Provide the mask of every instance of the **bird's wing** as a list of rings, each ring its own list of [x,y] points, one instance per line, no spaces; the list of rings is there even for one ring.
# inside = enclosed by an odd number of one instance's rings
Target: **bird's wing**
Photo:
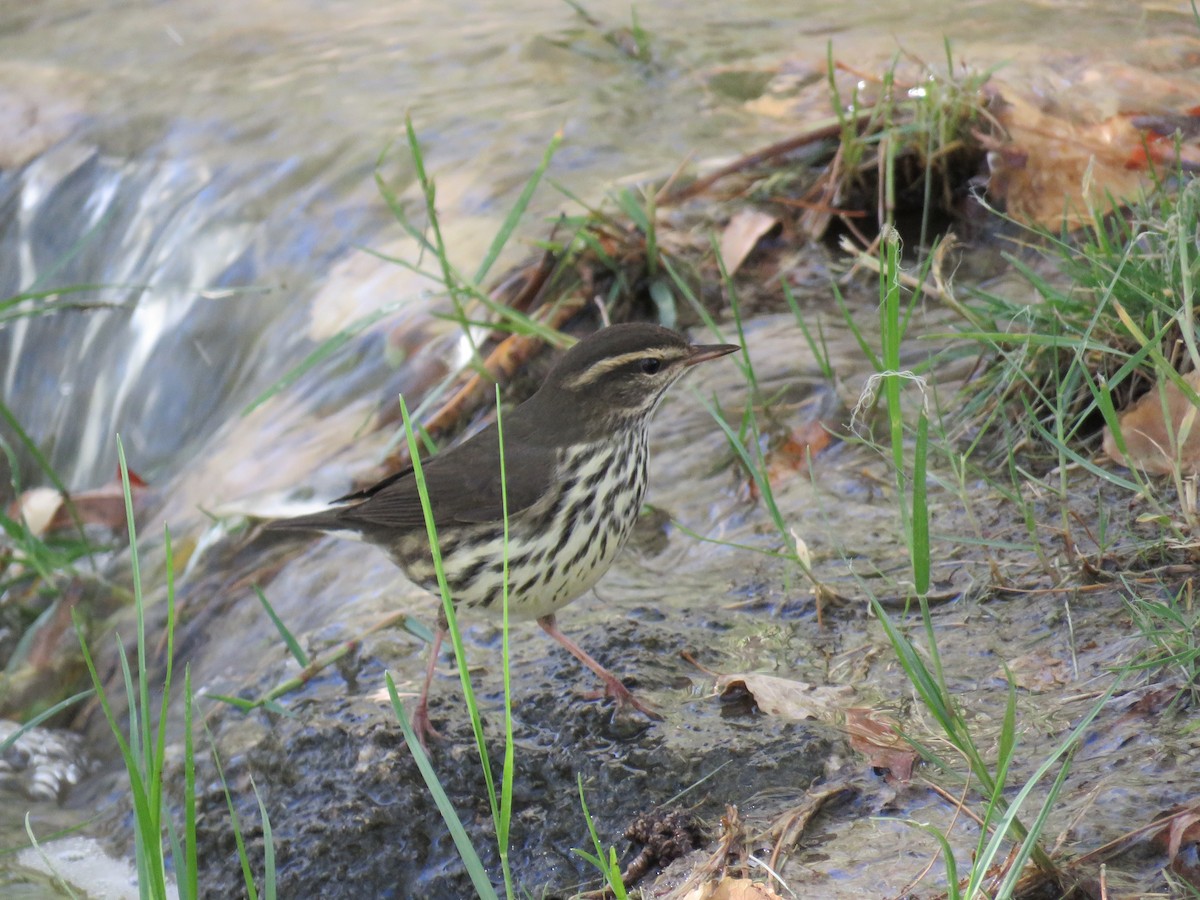
[[[502,482],[494,444],[497,439],[494,427],[489,427],[458,446],[445,451],[422,465],[435,523],[439,526],[451,524],[499,521],[503,515]],[[411,470],[391,476],[363,493],[367,496],[362,502],[338,511],[338,519],[348,523],[358,522],[370,528],[406,530],[424,528],[424,519],[415,478]],[[533,505],[544,493],[555,470],[555,455],[552,449],[510,438],[506,427],[506,475],[508,512],[511,517]]]

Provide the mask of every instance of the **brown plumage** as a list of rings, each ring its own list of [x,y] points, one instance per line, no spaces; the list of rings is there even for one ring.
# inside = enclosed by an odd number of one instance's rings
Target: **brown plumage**
[[[509,615],[537,619],[542,628],[603,679],[608,694],[653,716],[615,677],[557,629],[554,612],[590,588],[603,574],[627,539],[640,510],[646,485],[647,423],[667,389],[693,365],[740,349],[735,345],[692,345],[672,330],[648,324],[610,326],[580,341],[560,359],[536,394],[502,418],[509,525],[508,552]],[[503,592],[503,513],[498,432],[494,424],[422,464],[448,585],[456,607],[482,607],[499,614]],[[417,485],[410,468],[343,499],[345,505],[316,514],[270,523],[269,528],[344,533],[378,544],[416,583],[438,591]],[[419,734],[433,733],[427,718],[427,693],[446,624],[442,615],[414,720]]]

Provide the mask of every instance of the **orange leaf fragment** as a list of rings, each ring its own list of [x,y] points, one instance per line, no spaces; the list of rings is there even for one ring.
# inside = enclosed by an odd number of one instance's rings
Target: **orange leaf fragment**
[[[1197,408],[1176,384],[1168,382],[1151,390],[1119,416],[1120,430],[1125,443],[1126,452],[1122,454],[1110,429],[1105,427],[1103,445],[1105,453],[1116,462],[1155,474],[1171,474],[1178,468],[1182,475],[1200,473],[1200,424],[1197,420]],[[1200,371],[1194,371],[1182,376],[1191,389],[1200,393]]]
[[[846,726],[849,733],[851,747],[865,756],[873,767],[888,770],[892,777],[902,782],[909,782],[919,755],[900,734],[898,724],[892,716],[875,709],[856,707],[846,709]]]
[[[744,878],[725,877],[720,882],[701,885],[688,893],[682,900],[783,900],[769,885]]]
[[[780,443],[769,450],[767,454],[768,477],[772,486],[777,486],[800,469],[812,458],[829,446],[833,439],[831,433],[820,419],[813,419],[807,421],[795,429]]]

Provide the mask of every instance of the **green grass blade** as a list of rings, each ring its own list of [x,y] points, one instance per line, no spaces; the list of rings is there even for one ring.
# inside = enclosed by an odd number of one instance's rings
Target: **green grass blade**
[[[563,141],[563,134],[560,129],[552,138],[539,164],[530,177],[513,207],[509,212],[494,238],[477,271],[474,280],[478,284],[482,283],[526,212],[538,185],[548,169],[551,161]]]
[[[117,744],[130,780],[130,793],[135,815],[135,833],[139,836],[146,834],[147,826],[152,820],[145,783],[140,772],[139,758],[120,727],[87,645],[82,621],[77,611],[73,611],[72,618],[83,657],[106,720]],[[143,840],[137,840],[139,875],[146,888],[153,896],[151,874],[142,856]],[[128,665],[118,637],[118,648],[124,669],[128,672]]]
[[[64,878],[60,875],[51,859],[42,848],[32,828],[31,813],[27,810],[24,816],[24,825],[26,834],[31,844],[40,857],[54,881],[55,885],[73,900],[77,900],[78,896]]]
[[[2,754],[24,735],[44,722],[81,701],[91,697],[96,693],[95,688],[83,690],[57,703],[48,709],[36,715],[24,723],[0,742],[0,754]]]
[[[943,860],[946,870],[947,897],[954,900],[963,896],[958,888],[957,864],[950,844],[946,836],[934,826],[930,824],[910,820],[909,824],[914,827],[926,832],[934,838],[940,846]]]
[[[173,821],[168,817],[166,823],[171,858],[176,864],[175,872],[176,886],[179,900],[196,900],[196,894],[187,894],[188,886],[186,879],[186,873],[183,868],[183,864],[186,854]]]
[[[391,673],[387,673],[384,678],[393,709],[401,727],[404,737],[420,773],[444,821],[478,896],[484,900],[498,900],[498,896],[475,849],[471,843],[459,818],[444,790],[408,719],[398,695]]]
[[[278,615],[264,593],[257,584],[252,587],[264,609],[274,625],[294,659],[303,668],[309,667],[310,659],[303,649],[294,635]]]
[[[54,485],[57,490],[65,496],[68,492],[66,487],[37,445],[23,428],[20,423],[6,405],[0,402],[0,417],[16,435],[18,440]]]
[[[957,733],[956,716],[949,705],[948,700],[912,643],[896,626],[889,615],[876,598],[871,597],[872,609],[897,653],[900,664],[928,710],[934,715],[943,731],[949,735]]]
[[[258,900],[258,893],[245,844],[240,822],[226,778],[222,767],[213,736],[206,726],[205,730],[208,737],[211,756],[220,781],[230,817],[231,823],[247,896],[249,900]]]
[[[177,879],[181,896],[195,900],[199,899],[198,877],[197,814],[192,684],[189,665],[185,665],[184,680],[184,765],[185,787],[184,791],[185,847],[183,858],[176,856]]]
[[[585,799],[582,774],[577,774],[577,779],[580,804],[591,840],[595,849],[595,854],[573,848],[572,852],[584,859],[598,869],[616,900],[627,900],[627,893],[621,877],[621,872],[614,855],[606,853],[598,835]]]
[[[440,546],[412,421],[405,400],[401,395],[400,404],[404,429],[426,526],[427,535],[443,605],[443,611],[454,650],[464,699],[471,722],[493,821],[498,825],[502,819],[501,811],[478,704],[473,688],[465,649],[457,622],[454,605],[446,579]],[[506,887],[511,884],[506,855],[502,858]]]
[[[169,530],[164,526],[164,548],[167,585],[166,668],[162,690],[152,758],[149,771],[155,773],[151,803],[155,809],[162,809],[162,793],[164,785],[161,775],[166,766],[166,730],[168,719],[168,707],[171,695],[174,653],[174,637],[176,614],[173,554]],[[139,683],[148,686],[149,673],[143,670],[139,672]],[[131,505],[131,499],[126,485],[126,499]],[[148,721],[145,727],[148,733],[150,725]]]
[[[137,537],[128,467],[122,440],[118,434],[117,439],[118,458],[125,505],[136,620],[138,677],[136,697],[130,695],[131,741],[136,741],[136,737],[140,735],[142,756],[144,763],[143,774],[147,775],[155,770],[151,742],[149,688],[146,663],[145,609],[137,541]],[[127,688],[131,688],[132,682],[126,667],[125,673]],[[142,724],[139,735],[137,726],[139,719]]]
[[[496,822],[498,847],[505,877],[506,894],[513,895],[509,865],[509,850],[515,764],[515,746],[513,729],[509,606],[510,596],[508,499],[502,409],[500,387],[495,385],[496,417],[502,500],[503,529],[502,560],[502,669],[505,709],[504,714],[505,740],[500,799],[500,814]]]
[[[250,783],[256,799],[260,813],[264,847],[264,861],[263,888],[264,900],[276,900],[276,864],[270,820],[265,804],[254,780],[251,775]]]
[[[834,381],[835,374],[832,367],[828,345],[821,324],[820,318],[816,319],[819,341],[815,339],[809,328],[805,317],[794,294],[786,276],[781,276],[780,283],[784,297],[792,312],[817,365],[821,372],[823,378],[830,382]]]
[[[631,188],[626,187],[618,190],[614,197],[618,208],[641,234],[647,235],[652,228],[644,200],[639,198],[636,192]]]
[[[913,462],[911,513],[911,525],[910,552],[915,590],[918,596],[925,596],[929,592],[931,580],[931,553],[927,496],[927,472],[928,418],[923,410],[919,415]]]

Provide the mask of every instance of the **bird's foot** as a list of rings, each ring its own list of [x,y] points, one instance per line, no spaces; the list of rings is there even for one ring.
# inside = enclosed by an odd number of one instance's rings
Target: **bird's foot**
[[[637,698],[619,679],[611,675],[604,679],[604,690],[593,692],[589,695],[590,700],[605,697],[615,700],[618,708],[627,706],[635,709],[654,721],[663,721],[664,717],[650,706]]]
[[[443,735],[434,728],[429,718],[427,704],[424,697],[414,711],[411,721],[413,729],[423,749],[428,752],[430,738],[439,741],[443,739]]]

